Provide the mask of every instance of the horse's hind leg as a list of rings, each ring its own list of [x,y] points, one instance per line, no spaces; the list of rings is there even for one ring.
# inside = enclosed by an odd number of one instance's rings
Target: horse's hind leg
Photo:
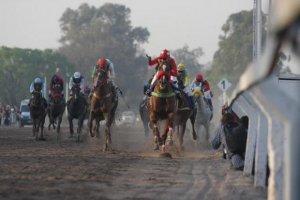
[[[197,111],[195,109],[192,114],[189,119],[190,119],[190,122],[192,126],[192,132],[193,140],[197,140],[197,134],[195,130],[195,119]]]
[[[104,151],[111,151],[112,149],[111,144],[112,146],[111,133],[111,126],[114,119],[114,114],[113,112],[115,111],[112,111],[109,113],[108,114],[106,122],[105,135],[105,146]]]

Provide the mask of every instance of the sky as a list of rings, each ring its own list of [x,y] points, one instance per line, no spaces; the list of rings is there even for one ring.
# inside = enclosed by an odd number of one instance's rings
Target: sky
[[[143,46],[146,51],[149,55],[157,55],[163,48],[172,49],[178,49],[186,44],[193,48],[202,47],[205,53],[204,57],[199,61],[206,62],[211,60],[214,53],[218,48],[218,37],[221,33],[221,28],[230,14],[244,10],[250,10],[253,6],[253,0],[84,0],[0,0],[0,46],[18,47],[25,48],[37,48],[41,49],[50,48],[58,48],[60,44],[58,41],[61,35],[59,24],[59,19],[66,8],[76,9],[80,4],[85,3],[98,7],[107,2],[119,3],[128,6],[131,10],[132,25],[146,27],[150,32],[149,42]],[[267,7],[265,2],[263,7]]]

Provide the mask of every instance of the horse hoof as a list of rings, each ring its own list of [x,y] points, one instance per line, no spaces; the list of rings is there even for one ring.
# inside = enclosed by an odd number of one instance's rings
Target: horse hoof
[[[158,151],[159,150],[159,146],[157,145],[155,145],[153,149],[154,151]]]
[[[166,146],[164,145],[162,145],[162,152],[164,152],[165,154],[166,150]]]
[[[164,158],[172,158],[172,155],[169,153],[165,152],[160,154],[159,153],[159,157]]]
[[[193,140],[197,140],[197,135],[193,135]]]
[[[46,141],[46,139],[44,138],[39,138],[40,141]]]

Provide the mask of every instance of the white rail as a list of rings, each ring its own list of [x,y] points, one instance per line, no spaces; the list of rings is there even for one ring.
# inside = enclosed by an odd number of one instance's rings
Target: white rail
[[[293,145],[293,147],[298,149],[290,149],[290,144],[299,140],[300,136],[299,132],[300,120],[300,79],[291,79],[287,78],[283,79],[272,75],[270,78],[254,88],[242,94],[234,103],[232,107],[233,111],[239,116],[248,116],[249,120],[249,124],[244,171],[244,175],[251,175],[254,166],[254,186],[266,187],[267,169],[267,162],[270,170],[268,182],[268,199],[297,199],[300,195],[299,188],[292,188],[296,185],[291,182],[300,180],[295,177],[299,177],[299,153],[299,145]]]

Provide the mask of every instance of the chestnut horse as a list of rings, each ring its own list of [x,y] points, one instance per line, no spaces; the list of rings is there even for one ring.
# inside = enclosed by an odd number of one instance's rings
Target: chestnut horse
[[[163,64],[162,69],[165,73],[158,79],[154,89],[148,102],[148,108],[150,121],[150,125],[153,129],[154,141],[154,150],[159,150],[159,146],[161,145],[164,152],[165,150],[165,145],[168,145],[172,143],[172,138],[174,122],[174,116],[176,112],[176,98],[169,80],[166,75],[169,71],[168,67]],[[164,120],[167,120],[166,128],[161,136],[158,126],[158,120]],[[167,138],[169,142],[166,144]]]

